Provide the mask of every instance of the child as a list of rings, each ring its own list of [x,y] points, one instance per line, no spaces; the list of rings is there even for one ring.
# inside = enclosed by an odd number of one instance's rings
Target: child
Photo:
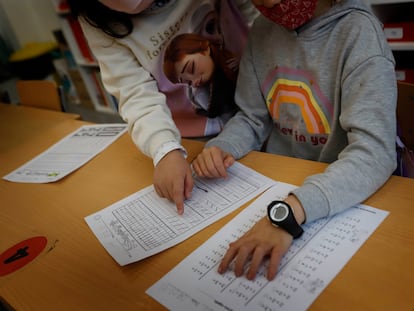
[[[213,0],[191,1],[165,0],[154,1],[140,0],[68,0],[73,14],[78,17],[90,47],[99,64],[104,85],[108,91],[118,99],[120,114],[129,126],[129,131],[134,142],[142,152],[151,157],[154,163],[154,185],[158,194],[175,202],[179,213],[183,213],[183,201],[190,196],[193,184],[190,167],[185,158],[187,153],[181,143],[181,137],[202,137],[216,135],[222,128],[228,116],[224,120],[219,116],[211,118],[196,113],[187,92],[187,84],[173,84],[165,77],[162,67],[164,49],[176,35],[193,32],[218,38],[230,50],[237,54],[243,49],[249,25],[257,15],[257,11],[249,0]],[[210,98],[208,93],[205,98]]]
[[[396,81],[393,55],[384,37],[381,25],[371,11],[369,5],[357,0],[282,1],[283,7],[278,5],[281,1],[262,1],[256,0],[252,2],[269,18],[262,16],[257,19],[252,27],[246,49],[241,61],[235,100],[240,110],[226,125],[223,131],[215,138],[209,141],[202,152],[192,164],[197,175],[208,177],[225,177],[227,168],[250,151],[263,149],[272,153],[330,163],[323,173],[310,176],[282,202],[269,202],[268,211],[270,215],[257,222],[244,236],[231,244],[219,267],[219,272],[223,273],[234,260],[234,274],[241,276],[250,260],[246,273],[248,279],[253,279],[265,257],[270,257],[267,279],[272,280],[275,276],[282,256],[286,253],[294,238],[299,237],[302,231],[301,224],[327,216],[331,216],[365,200],[385,183],[396,167],[395,141]],[[275,208],[286,212],[288,221],[272,219],[278,227],[272,226],[270,219]]]

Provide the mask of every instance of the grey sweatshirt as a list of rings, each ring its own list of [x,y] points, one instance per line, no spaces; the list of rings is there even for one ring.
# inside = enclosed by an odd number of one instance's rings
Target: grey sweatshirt
[[[230,120],[221,134],[207,143],[207,147],[215,145],[230,153],[238,160],[252,150],[260,150],[265,142],[265,150],[272,153],[322,162],[331,163],[323,173],[310,176],[293,192],[301,202],[305,210],[307,222],[336,213],[363,201],[376,191],[390,177],[396,166],[395,140],[396,134],[396,118],[395,114],[397,93],[393,55],[382,32],[382,26],[366,4],[360,0],[344,0],[319,17],[312,20],[295,31],[288,30],[261,16],[257,19],[250,33],[247,48],[241,62],[236,94],[236,102],[242,110]]]

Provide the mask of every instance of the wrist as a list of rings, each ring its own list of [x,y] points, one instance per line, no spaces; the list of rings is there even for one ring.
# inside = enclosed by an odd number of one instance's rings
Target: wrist
[[[289,204],[293,211],[294,215],[295,218],[298,224],[300,225],[304,223],[306,219],[306,216],[302,205],[295,195],[291,194],[289,194],[287,198],[284,201]]]
[[[268,217],[270,221],[274,226],[279,227],[289,233],[294,239],[298,238],[304,233],[302,228],[296,219],[293,209],[287,201],[273,200],[267,207],[267,211]]]
[[[181,149],[173,149],[167,153],[160,159],[159,160],[155,166],[155,167],[159,165],[164,161],[166,160],[173,161],[178,161],[182,159],[185,160],[186,158],[186,153]]]
[[[181,151],[185,159],[187,157],[187,153],[183,146],[182,146],[178,143],[173,141],[169,141],[161,145],[158,149],[153,157],[153,161],[154,167],[169,153],[172,151],[176,151],[177,150]]]

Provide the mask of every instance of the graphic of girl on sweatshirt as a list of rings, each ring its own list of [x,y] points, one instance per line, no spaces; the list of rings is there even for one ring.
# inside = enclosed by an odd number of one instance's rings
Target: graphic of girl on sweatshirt
[[[172,39],[165,52],[164,59],[164,72],[169,80],[174,83],[184,83],[188,84],[188,95],[197,113],[212,118],[225,114],[231,115],[235,112],[237,107],[234,101],[234,93],[238,69],[239,58],[231,52],[221,47],[221,41],[210,41],[202,35],[191,33],[187,33],[179,35]],[[206,100],[200,100],[198,95],[204,91],[207,91],[210,97]]]

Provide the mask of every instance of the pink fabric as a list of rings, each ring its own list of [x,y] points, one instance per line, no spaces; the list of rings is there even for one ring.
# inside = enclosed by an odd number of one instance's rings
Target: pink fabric
[[[263,6],[257,6],[257,8],[263,15],[271,20],[276,23],[285,27],[289,29],[295,29],[304,24],[311,19],[314,13],[316,8],[317,0],[285,0],[271,8],[267,8]]]
[[[117,11],[132,14],[140,13],[141,12],[150,6],[154,1],[155,0],[99,0],[101,3],[110,8]]]

